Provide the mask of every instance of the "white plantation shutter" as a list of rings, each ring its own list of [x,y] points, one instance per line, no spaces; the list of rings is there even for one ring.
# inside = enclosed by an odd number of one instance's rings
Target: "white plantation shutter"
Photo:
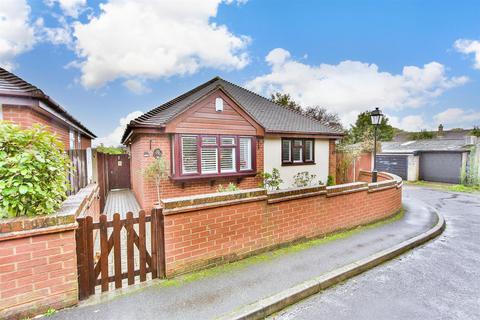
[[[182,136],[181,143],[182,141],[182,173],[197,173],[197,136]]]
[[[221,151],[221,158],[220,162],[221,170],[222,173],[227,172],[235,172],[236,170],[235,157],[235,149],[233,148],[222,148]]]
[[[282,140],[282,162],[291,162],[291,140]]]
[[[305,161],[313,161],[313,141],[311,140],[305,140]]]
[[[211,148],[207,147],[203,147],[201,151],[201,168],[202,174],[217,173],[218,173],[218,157],[217,153],[218,149],[215,147]]]
[[[252,168],[252,164],[251,143],[251,138],[241,138],[239,139],[240,157],[240,170],[251,170]]]
[[[303,152],[302,148],[303,142],[302,140],[294,140],[293,149],[293,162],[303,162]]]

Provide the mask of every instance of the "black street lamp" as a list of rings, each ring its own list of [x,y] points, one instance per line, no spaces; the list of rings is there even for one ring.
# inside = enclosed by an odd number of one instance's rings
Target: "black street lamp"
[[[374,160],[374,165],[372,173],[372,182],[377,182],[376,158],[377,140],[377,129],[381,123],[383,118],[383,114],[381,112],[378,107],[376,108],[371,113],[370,111],[371,122],[373,126],[374,124],[374,155],[373,162]]]

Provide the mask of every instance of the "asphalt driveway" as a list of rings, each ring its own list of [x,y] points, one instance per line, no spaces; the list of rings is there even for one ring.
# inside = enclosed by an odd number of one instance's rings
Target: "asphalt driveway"
[[[303,301],[271,317],[275,319],[421,319],[480,319],[480,195],[460,194],[422,188],[404,186],[404,196],[406,201],[414,199],[436,208],[446,219],[447,227],[443,234],[429,243],[385,264]]]

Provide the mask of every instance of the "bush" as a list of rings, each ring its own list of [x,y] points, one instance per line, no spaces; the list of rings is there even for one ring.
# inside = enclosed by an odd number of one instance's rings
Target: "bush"
[[[239,190],[238,186],[233,183],[230,182],[226,187],[222,187],[224,186],[220,184],[217,188],[217,192],[228,192],[237,191]]]
[[[61,205],[66,196],[68,188],[68,171],[70,167],[70,161],[64,152],[62,143],[51,133],[38,125],[30,129],[22,129],[16,125],[0,121],[0,218],[22,216],[30,216],[54,213]]]
[[[263,172],[259,173],[258,175],[262,180],[259,185],[262,188],[264,188],[268,190],[279,190],[280,188],[280,184],[284,181],[280,178],[280,174],[278,169],[273,167],[272,172],[273,173]]]
[[[327,186],[331,186],[335,185],[335,181],[333,176],[332,175],[328,175],[327,182]]]
[[[297,187],[306,187],[315,184],[314,179],[315,181],[316,176],[315,174],[311,174],[307,171],[303,171],[305,172],[298,172],[298,173],[294,175],[294,186]]]

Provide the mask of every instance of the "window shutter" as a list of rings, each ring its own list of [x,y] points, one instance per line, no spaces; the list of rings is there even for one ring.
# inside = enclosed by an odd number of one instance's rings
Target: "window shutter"
[[[220,159],[221,172],[234,172],[236,171],[235,158],[235,149],[233,148],[225,148],[225,147],[221,149],[221,161]]]
[[[182,173],[197,173],[197,136],[182,136]]]
[[[289,140],[282,140],[282,162],[291,162],[291,141]]]
[[[205,147],[207,148],[202,148],[201,153],[201,166],[202,174],[217,173],[218,173],[218,161],[217,148],[215,147],[211,148]]]
[[[303,141],[301,140],[294,140],[293,149],[293,162],[302,162],[303,160],[303,154],[302,149]]]
[[[239,140],[240,166],[240,170],[251,170],[252,168],[252,164],[251,143],[251,139],[249,138],[240,138]]]
[[[313,141],[311,140],[305,140],[305,161],[313,161]]]

